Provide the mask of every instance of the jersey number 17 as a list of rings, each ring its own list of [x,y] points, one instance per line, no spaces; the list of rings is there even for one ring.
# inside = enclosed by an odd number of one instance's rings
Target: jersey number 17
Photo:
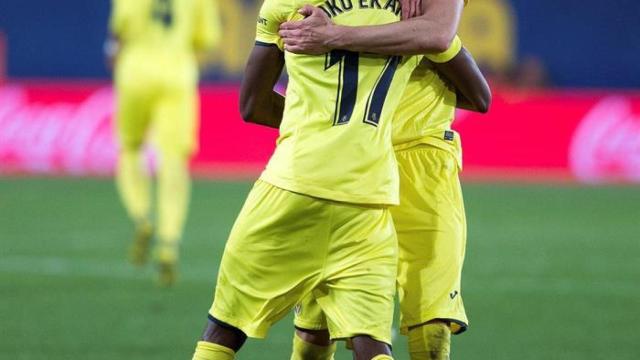
[[[359,70],[359,53],[343,50],[334,50],[326,55],[325,62],[325,70],[326,70],[338,64],[339,68],[339,80],[338,84],[336,106],[333,125],[341,125],[349,123],[353,113],[356,102],[358,88]],[[382,71],[368,97],[363,122],[370,125],[377,126],[380,121],[382,109],[397,67],[401,60],[400,56],[392,56],[387,58]]]

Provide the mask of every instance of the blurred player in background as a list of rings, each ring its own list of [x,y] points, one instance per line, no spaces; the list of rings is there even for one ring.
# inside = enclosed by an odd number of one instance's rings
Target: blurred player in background
[[[409,351],[413,360],[449,358],[451,333],[460,333],[466,329],[468,323],[462,300],[460,284],[466,239],[466,221],[458,173],[462,165],[460,141],[457,133],[451,129],[456,106],[479,112],[487,112],[490,101],[490,90],[472,57],[462,46],[459,37],[454,37],[446,51],[427,57],[413,73],[394,118],[394,147],[400,171],[400,206],[391,208],[400,246],[399,257],[398,290],[401,308],[401,332],[409,337]],[[327,324],[319,307],[307,297],[298,308],[295,324],[297,328],[292,359],[331,359],[335,348],[325,331]],[[367,50],[386,52],[411,53],[424,50],[427,41],[414,41],[408,45],[394,44],[389,29],[399,30],[398,25],[411,25],[405,31],[415,30],[417,20],[373,28],[342,28],[349,44],[335,45],[350,50]],[[324,50],[330,39],[321,37],[332,32],[322,28],[332,25],[324,13],[315,8],[307,7],[301,12],[309,17],[303,22],[283,24],[282,30],[286,48],[296,52],[311,53]],[[456,27],[463,2],[437,1],[425,1],[423,20],[435,15],[437,21],[444,22],[442,31]],[[315,39],[309,28],[315,28],[319,37]],[[378,39],[366,37],[373,32],[379,35]],[[361,36],[353,31],[361,31]]]
[[[117,99],[116,123],[120,149],[117,171],[117,183],[121,198],[128,213],[135,226],[135,236],[130,252],[130,260],[138,266],[146,262],[152,237],[156,233],[157,243],[154,254],[159,267],[159,283],[166,286],[175,283],[179,248],[188,209],[190,193],[189,158],[196,151],[199,122],[199,100],[197,90],[199,71],[199,58],[217,45],[220,36],[216,0],[113,0],[110,24],[111,38],[106,49],[114,68],[114,76]],[[151,184],[143,156],[143,148],[146,137],[151,132],[159,154],[156,225],[153,220],[151,205]]]

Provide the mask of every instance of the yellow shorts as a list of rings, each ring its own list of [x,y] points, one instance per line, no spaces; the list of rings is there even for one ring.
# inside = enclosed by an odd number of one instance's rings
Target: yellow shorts
[[[211,317],[240,329],[249,337],[264,338],[272,325],[292,310],[304,294],[309,294],[326,315],[327,327],[333,339],[348,338],[362,334],[390,344],[397,265],[397,241],[390,212],[387,208],[366,206],[335,202],[286,191],[259,180],[250,193],[231,231],[221,262],[214,301],[209,313]]]
[[[406,333],[408,328],[435,319],[444,319],[450,322],[453,333],[460,333],[466,329],[468,322],[461,295],[461,275],[465,253],[466,241],[466,219],[456,156],[450,152],[426,145],[422,145],[396,153],[400,174],[400,191],[401,205],[391,209],[396,227],[399,244],[398,290],[401,312],[401,332]]]
[[[136,149],[143,144],[148,133],[151,133],[151,139],[161,152],[169,152],[181,155],[190,155],[197,151],[198,144],[199,116],[199,100],[196,83],[168,81],[165,79],[148,76],[137,76],[133,74],[119,74],[116,84],[116,99],[117,103],[116,118],[117,135],[121,146],[125,148]]]
[[[397,282],[401,313],[401,332],[406,335],[408,328],[436,319],[442,319],[450,322],[453,333],[462,333],[466,328],[468,323],[461,295],[461,273],[465,253],[466,235],[466,221],[461,189],[458,175],[459,171],[455,155],[447,151],[426,145],[419,145],[396,153],[400,174],[400,205],[391,209],[399,241],[398,278]],[[295,326],[306,329],[326,329],[325,319],[321,309],[313,302],[313,297],[305,297],[297,308]]]

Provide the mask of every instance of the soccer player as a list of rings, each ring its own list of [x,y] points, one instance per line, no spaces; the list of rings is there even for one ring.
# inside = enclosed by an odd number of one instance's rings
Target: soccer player
[[[487,84],[470,55],[461,46],[459,39],[455,38],[447,53],[429,57],[434,64],[425,61],[414,71],[394,119],[394,146],[401,173],[400,206],[392,209],[400,246],[398,280],[401,309],[401,332],[409,336],[409,346],[412,359],[448,359],[451,333],[460,333],[467,327],[467,320],[460,292],[460,282],[466,238],[466,225],[458,172],[461,167],[461,151],[459,137],[450,127],[456,106],[486,113],[490,99],[490,92]],[[307,298],[297,309],[293,359],[330,359],[335,348],[323,330],[326,326],[320,308]],[[304,9],[308,16],[316,12],[316,17],[328,19],[318,9]],[[285,36],[294,36],[293,44],[300,44],[300,36],[285,32]],[[317,20],[312,27],[317,28],[324,24]],[[454,89],[449,89],[447,82],[454,84]],[[285,43],[289,43],[290,37],[285,37]],[[441,77],[434,67],[445,75]],[[309,49],[300,48],[304,53]]]
[[[394,118],[394,148],[400,171],[400,205],[391,209],[399,241],[399,263],[398,284],[401,312],[401,333],[409,336],[409,349],[412,360],[435,359],[448,359],[450,351],[450,336],[464,331],[468,323],[462,300],[460,283],[466,239],[466,226],[464,208],[458,174],[462,167],[459,135],[450,128],[456,106],[486,113],[490,99],[489,90],[475,63],[464,48],[450,61],[432,64],[425,59],[413,73]],[[296,309],[296,332],[292,359],[331,359],[335,349],[326,332],[326,322],[320,308],[308,297]],[[432,61],[445,61],[447,57],[429,57]],[[457,89],[449,89],[449,82],[456,84]]]
[[[278,32],[280,24],[297,16],[297,10],[309,0],[265,0],[258,19],[256,44],[250,56],[241,89],[241,113],[246,120],[271,126],[281,125],[277,147],[265,170],[251,191],[232,229],[222,258],[214,300],[202,341],[198,342],[193,360],[233,359],[247,337],[264,338],[272,324],[287,314],[304,295],[311,294],[327,317],[329,335],[335,339],[352,339],[356,360],[391,359],[390,336],[397,269],[397,241],[388,207],[398,203],[398,172],[391,141],[392,125],[390,121],[410,75],[419,62],[417,57],[403,58],[339,51],[317,56],[296,55],[284,51]],[[315,5],[324,5],[337,23],[360,25],[383,24],[398,21],[399,3],[390,0],[386,6],[369,7],[365,2],[335,2],[330,7],[322,0],[312,0]],[[285,63],[290,79],[286,100],[272,91]]]
[[[115,65],[114,76],[117,99],[116,124],[120,149],[117,170],[117,184],[120,195],[129,216],[135,225],[135,234],[130,253],[131,262],[138,265],[145,263],[153,233],[157,232],[156,260],[159,266],[159,283],[166,286],[173,284],[176,278],[176,267],[183,228],[188,209],[190,186],[188,161],[197,147],[197,133],[199,121],[199,109],[197,89],[198,77],[198,57],[214,48],[220,36],[216,5],[214,0],[113,0],[110,24],[111,40],[108,47],[108,54]],[[157,231],[153,225],[151,210],[151,184],[143,162],[143,147],[146,136],[152,130],[159,153],[157,197]]]

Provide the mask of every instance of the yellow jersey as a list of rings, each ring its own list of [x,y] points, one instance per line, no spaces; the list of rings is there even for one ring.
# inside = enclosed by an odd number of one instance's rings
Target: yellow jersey
[[[289,77],[284,114],[276,149],[261,177],[265,181],[283,189],[320,198],[350,203],[387,205],[398,204],[398,174],[391,140],[392,118],[409,77],[418,62],[418,57],[382,56],[338,50],[320,56],[298,55],[284,51],[286,67]],[[356,26],[384,24],[399,21],[400,2],[393,0],[351,0],[335,1],[313,0],[265,0],[258,17],[256,44],[283,48],[283,41],[278,35],[279,25],[285,21],[300,19],[298,11],[304,4],[319,6],[335,23]]]
[[[421,144],[426,144],[437,147],[450,152],[456,156],[460,169],[462,165],[462,158],[460,138],[458,133],[451,129],[451,125],[455,116],[457,97],[455,91],[442,79],[428,59],[424,58],[420,64],[413,72],[403,94],[402,99],[393,119],[393,144],[396,151],[406,149]]]
[[[110,19],[110,32],[120,40],[121,48],[117,61],[116,78],[123,73],[132,75],[161,77],[171,81],[186,82],[196,84],[198,75],[197,53],[212,49],[220,39],[220,26],[216,0],[112,0],[112,11]]]

